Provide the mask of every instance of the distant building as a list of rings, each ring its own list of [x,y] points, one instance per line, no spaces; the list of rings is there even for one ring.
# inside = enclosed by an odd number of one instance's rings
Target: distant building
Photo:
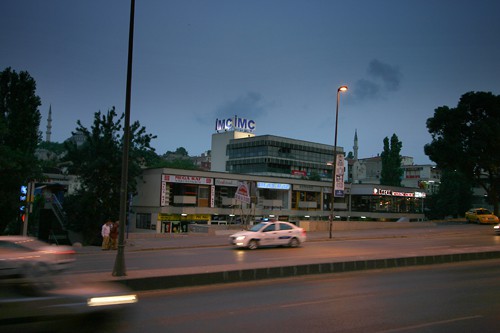
[[[223,172],[227,172],[226,167],[226,163],[228,159],[226,147],[233,141],[239,139],[254,137],[255,135],[251,133],[236,131],[224,131],[226,132],[216,133],[212,134],[211,149],[212,162],[211,165],[211,171]]]
[[[200,170],[206,171],[210,171],[211,167],[211,151],[209,150],[204,153],[203,153],[199,156],[195,156],[191,157],[191,161],[192,160],[194,165],[196,165],[199,169]]]
[[[66,141],[75,143],[77,146],[78,147],[79,147],[85,143],[85,137],[83,133],[79,131],[73,133],[71,137],[67,139],[66,140]]]
[[[331,179],[332,175],[333,146],[271,135],[256,136],[241,132],[225,132],[212,135],[212,171],[269,176],[296,178],[306,178],[316,175],[322,180]],[[338,154],[344,154],[343,147],[337,147]]]

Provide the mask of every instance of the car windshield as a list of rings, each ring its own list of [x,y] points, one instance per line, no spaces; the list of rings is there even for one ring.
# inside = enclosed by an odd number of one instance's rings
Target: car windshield
[[[258,224],[253,226],[253,227],[249,229],[249,231],[256,232],[257,232],[264,227],[264,226],[269,224],[270,223],[262,222]]]
[[[477,210],[477,214],[480,215],[490,215],[493,213],[488,210],[484,209],[485,210]]]
[[[42,242],[32,238],[20,238],[16,239],[11,239],[7,240],[3,239],[0,239],[0,247],[11,250],[32,251],[39,251],[44,248],[48,246],[48,244]]]

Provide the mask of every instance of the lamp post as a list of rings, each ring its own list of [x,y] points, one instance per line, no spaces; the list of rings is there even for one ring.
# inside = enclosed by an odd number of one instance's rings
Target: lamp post
[[[336,180],[337,154],[337,140],[338,122],[339,104],[339,100],[340,92],[344,92],[348,90],[348,88],[345,84],[337,89],[336,107],[335,128],[334,141],[333,164],[332,180],[331,201],[331,211],[329,221],[329,238],[332,238],[332,231],[333,227],[332,223],[334,219],[334,212],[335,184]]]
[[[135,0],[131,0],[131,4],[129,30],[128,57],[127,68],[126,97],[124,131],[123,143],[122,166],[120,196],[119,229],[117,254],[112,274],[114,276],[126,276],[124,248],[125,238],[124,240],[125,226],[127,223],[127,198],[128,176],[128,165],[130,141],[130,116],[132,69],[133,43],[135,8]]]

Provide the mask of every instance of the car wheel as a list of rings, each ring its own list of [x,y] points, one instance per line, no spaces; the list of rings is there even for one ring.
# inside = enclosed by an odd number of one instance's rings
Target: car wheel
[[[289,247],[290,247],[294,248],[299,246],[300,245],[300,241],[296,238],[292,238],[289,243]]]
[[[48,275],[50,275],[50,269],[48,265],[44,263],[38,262],[33,262],[35,263],[31,263],[23,265],[23,274],[26,278],[31,279],[36,281],[37,280]]]
[[[23,267],[23,276],[25,280],[29,283],[36,285],[39,287],[49,287],[51,284],[51,278],[52,272],[47,264],[43,263],[33,263],[29,264],[25,264]]]
[[[247,249],[253,250],[258,248],[258,241],[256,240],[250,240],[247,247],[249,248]]]

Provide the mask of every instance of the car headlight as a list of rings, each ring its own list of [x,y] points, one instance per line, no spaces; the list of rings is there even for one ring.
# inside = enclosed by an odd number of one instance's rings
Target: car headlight
[[[500,226],[496,225],[495,227],[494,225],[494,229],[500,229]]]
[[[236,241],[241,241],[245,239],[247,237],[245,236],[238,236],[237,238],[236,236]]]
[[[135,295],[120,295],[118,296],[96,297],[91,298],[87,300],[87,305],[91,307],[100,306],[107,306],[125,304],[136,303],[137,301],[137,296]]]

